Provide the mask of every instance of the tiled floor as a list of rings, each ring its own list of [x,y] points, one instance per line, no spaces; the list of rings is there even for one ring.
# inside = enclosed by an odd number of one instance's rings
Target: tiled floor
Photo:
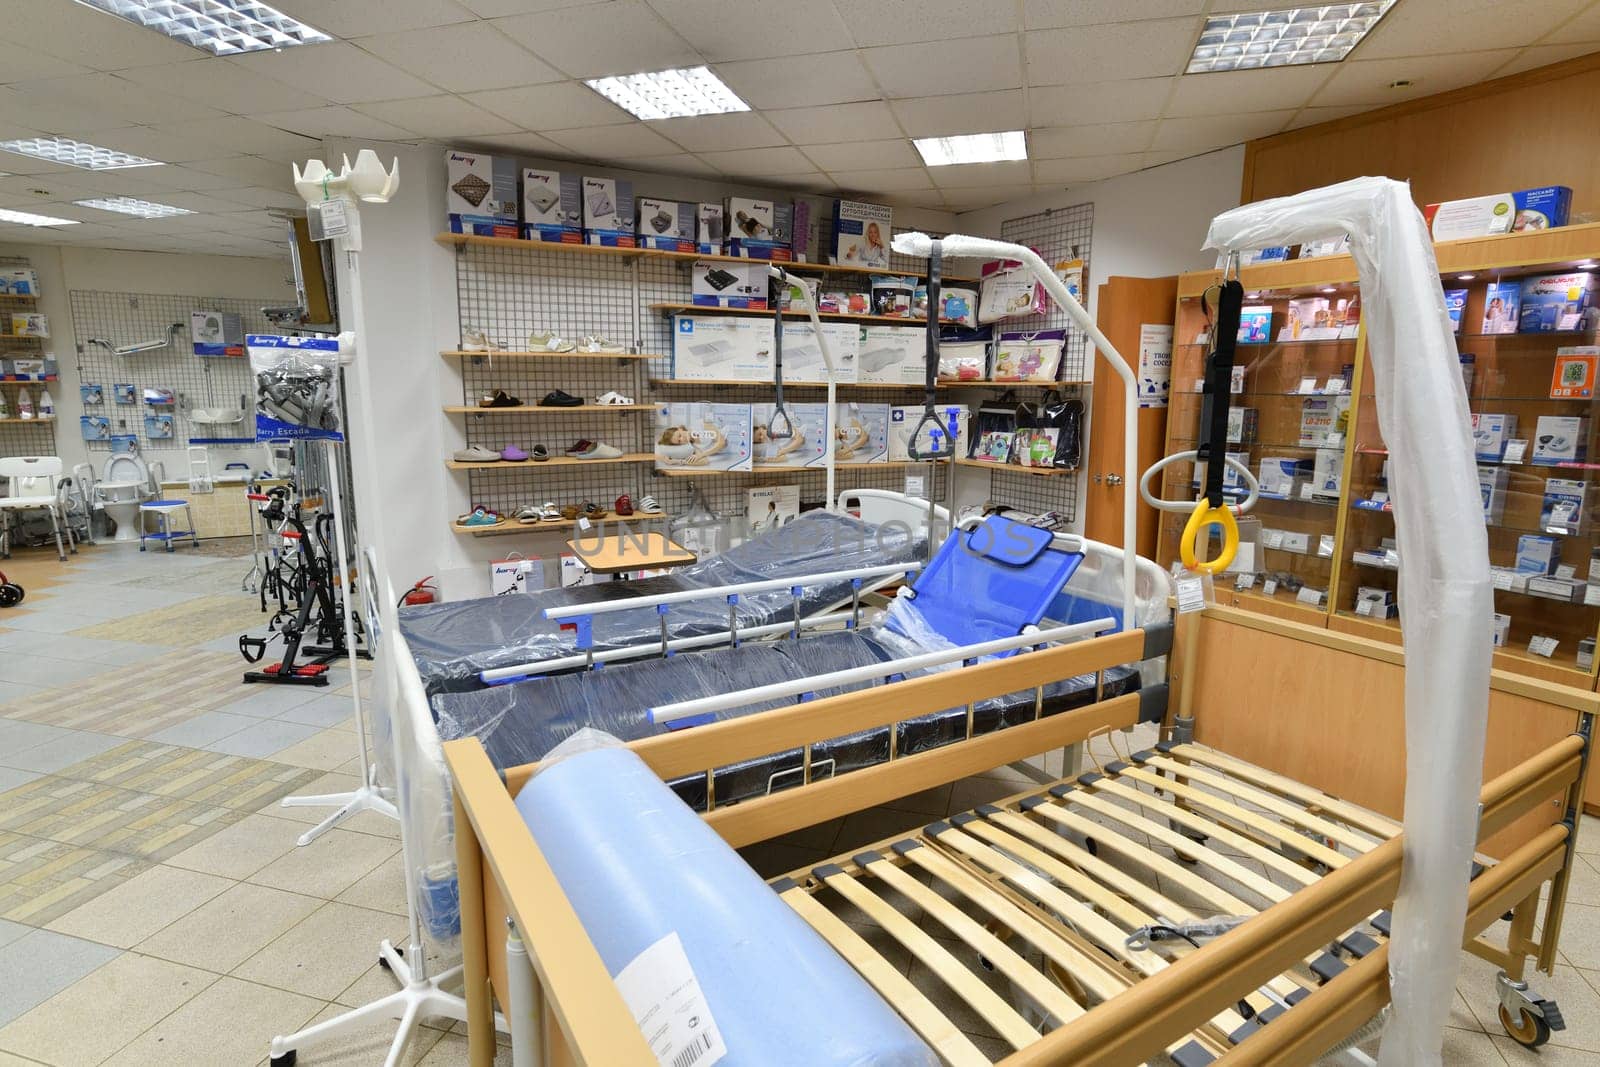
[[[379,939],[404,939],[406,908],[396,825],[365,813],[302,849],[294,840],[326,811],[277,806],[282,795],[353,789],[360,775],[343,679],[326,689],[243,686],[235,635],[261,618],[237,586],[248,564],[192,554],[136,553],[102,547],[74,559],[66,579],[0,616],[0,1065],[247,1065],[264,1063],[270,1039],[392,991],[392,978],[374,962]],[[1465,955],[1444,1056],[1448,1065],[1600,1067],[1600,822],[1586,818],[1556,976],[1536,978],[1536,988],[1558,999],[1569,1025],[1540,1054],[1529,1053],[1505,1038],[1495,1017],[1491,967]],[[790,871],[1027,788],[1027,780],[1005,770],[932,790],[744,850],[763,875]],[[300,1053],[305,1066],[379,1064],[394,1030],[380,1021],[343,1041]],[[422,1029],[403,1062],[432,1067],[465,1063],[465,1038],[440,1024]],[[944,1001],[942,985],[906,952],[884,949],[914,983]],[[999,1058],[1005,1048],[970,1012],[964,1024],[979,1047]],[[1106,760],[1110,746],[1098,739],[1091,749]]]

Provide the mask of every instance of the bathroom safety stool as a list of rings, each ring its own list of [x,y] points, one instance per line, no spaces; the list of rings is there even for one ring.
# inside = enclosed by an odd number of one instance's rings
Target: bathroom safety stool
[[[195,529],[189,502],[185,500],[153,500],[141,503],[139,509],[140,533],[140,552],[146,551],[146,542],[152,540],[165,542],[168,553],[174,552],[174,540],[187,539],[198,549],[199,541]],[[188,529],[175,530],[172,526],[174,514],[181,510],[184,514]],[[152,532],[147,531],[146,515],[157,515],[159,530]]]

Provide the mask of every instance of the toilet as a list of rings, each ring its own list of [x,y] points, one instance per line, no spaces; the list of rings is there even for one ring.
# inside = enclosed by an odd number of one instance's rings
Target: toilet
[[[97,489],[103,509],[116,525],[114,542],[139,542],[139,504],[149,496],[150,472],[144,460],[134,452],[113,452],[107,458],[101,469]]]

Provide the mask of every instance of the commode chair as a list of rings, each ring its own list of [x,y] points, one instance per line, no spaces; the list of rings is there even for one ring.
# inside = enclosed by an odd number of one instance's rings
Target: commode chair
[[[33,510],[44,510],[49,514],[59,559],[65,562],[68,548],[75,554],[77,550],[58,490],[63,468],[62,461],[57,457],[0,457],[0,477],[7,480],[7,496],[0,498],[0,557],[10,558],[10,531],[16,513]]]
[[[99,480],[96,484],[97,503],[115,526],[114,542],[123,543],[139,542],[142,530],[140,524],[140,504],[158,495],[154,485],[149,465],[136,452],[114,452],[108,455],[101,469]]]

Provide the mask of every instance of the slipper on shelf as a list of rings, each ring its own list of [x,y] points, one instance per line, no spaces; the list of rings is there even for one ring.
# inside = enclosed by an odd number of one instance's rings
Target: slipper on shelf
[[[539,516],[542,521],[561,521],[563,518],[562,509],[552,502],[547,501],[540,510]]]
[[[458,516],[457,523],[460,527],[475,528],[489,528],[501,525],[504,521],[503,517],[494,512],[482,507],[477,507],[469,514]]]
[[[500,453],[500,458],[505,461],[510,462],[524,462],[529,458],[528,453],[514,445],[507,445]]]
[[[541,352],[565,353],[574,351],[577,346],[575,342],[551,332],[531,333],[528,338],[529,351]]]
[[[584,406],[584,400],[580,397],[574,396],[558,389],[550,392],[541,399],[538,406],[545,407],[579,407]]]
[[[641,498],[636,506],[639,514],[650,515],[660,514],[662,511],[661,507],[652,495],[646,495]]]
[[[497,390],[491,394],[488,394],[479,399],[478,406],[484,408],[504,408],[522,406],[524,401],[501,390]]]
[[[604,406],[626,406],[634,404],[634,399],[614,391],[608,391],[595,399],[594,404]]]
[[[534,445],[530,451],[531,457],[535,462],[544,462],[549,460],[550,454],[547,447],[543,443],[539,443]]]
[[[518,509],[514,514],[515,521],[523,525],[532,525],[539,521],[541,514],[540,509],[533,505],[529,504]]]
[[[595,443],[591,449],[581,453],[575,454],[574,458],[583,459],[614,459],[623,456],[622,451],[614,446],[602,442]]]
[[[501,454],[489,449],[478,446],[474,446],[455,451],[452,458],[458,462],[484,463],[501,461]]]

